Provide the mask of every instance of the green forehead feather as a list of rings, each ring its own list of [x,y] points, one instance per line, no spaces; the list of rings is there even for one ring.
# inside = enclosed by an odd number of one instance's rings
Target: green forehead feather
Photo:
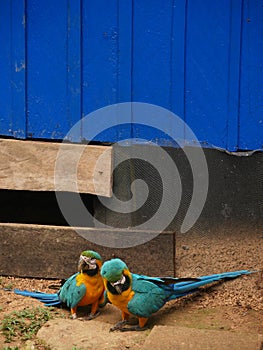
[[[88,250],[84,251],[80,254],[87,257],[94,258],[98,260],[102,260],[101,255],[96,252],[91,250]]]
[[[124,269],[128,269],[127,265],[120,259],[115,258],[117,259],[112,259],[104,263],[101,270],[101,275],[111,283],[113,283],[119,280],[122,276],[123,271]]]

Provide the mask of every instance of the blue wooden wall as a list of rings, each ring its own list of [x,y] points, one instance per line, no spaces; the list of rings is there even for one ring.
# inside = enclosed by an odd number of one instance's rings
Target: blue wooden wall
[[[88,113],[107,105],[122,102],[146,102],[164,107],[179,115],[190,127],[203,145],[220,147],[232,151],[243,149],[263,149],[263,95],[262,91],[263,47],[263,0],[62,0],[0,0],[0,135],[18,138],[49,139],[62,139],[73,125]],[[125,137],[152,138],[151,132],[146,128],[139,128],[135,125],[128,125],[125,132]],[[97,136],[97,141],[115,142],[122,138],[120,131],[116,130]],[[78,141],[82,139],[80,123]]]

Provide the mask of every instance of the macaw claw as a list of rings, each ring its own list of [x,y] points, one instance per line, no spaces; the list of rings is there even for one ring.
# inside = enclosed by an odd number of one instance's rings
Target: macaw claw
[[[91,313],[87,316],[77,318],[82,321],[92,320],[93,319],[97,317],[98,315],[99,317],[100,312],[96,312],[95,314],[93,313]]]
[[[140,327],[139,325],[135,325],[133,326],[128,327],[124,327],[118,330],[122,331],[120,332],[133,331],[144,331],[150,328],[146,327]]]
[[[97,312],[94,314],[95,313],[91,313],[87,316],[87,320],[91,320],[95,318],[100,315],[100,312],[99,311]]]
[[[109,331],[110,332],[112,332],[117,330],[121,330],[124,328],[122,327],[126,325],[128,321],[127,320],[123,320],[115,324],[115,326],[111,327]]]
[[[145,327],[140,327],[139,325],[135,325],[127,327],[123,327],[129,322],[127,320],[123,320],[123,321],[118,322],[114,327],[110,328],[110,332],[112,332],[117,330],[121,332],[132,331],[143,331],[149,328]]]

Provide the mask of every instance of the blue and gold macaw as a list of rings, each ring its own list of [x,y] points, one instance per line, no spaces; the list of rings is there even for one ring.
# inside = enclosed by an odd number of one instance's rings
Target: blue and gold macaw
[[[152,277],[131,273],[125,263],[121,260],[116,258],[105,262],[102,266],[101,273],[104,280],[105,288],[105,299],[117,307],[122,311],[122,320],[109,330],[111,331],[120,330],[120,331],[139,330],[144,330],[149,317],[160,309],[166,302],[195,292],[202,286],[218,281],[228,279],[232,279],[244,274],[250,274],[251,272],[246,270],[216,274],[194,278],[188,278]],[[125,327],[130,315],[136,316],[139,320],[139,325]]]
[[[81,253],[78,265],[78,272],[67,279],[66,281],[57,293],[51,294],[39,292],[31,292],[26,290],[22,291],[17,289],[14,290],[15,293],[24,296],[28,296],[37,299],[46,305],[44,306],[56,306],[66,304],[70,309],[73,320],[77,318],[77,307],[91,305],[91,312],[88,317],[89,320],[95,317],[99,314],[98,310],[99,304],[103,303],[104,293],[104,284],[100,272],[102,264],[102,258],[98,253],[91,250],[86,250]]]

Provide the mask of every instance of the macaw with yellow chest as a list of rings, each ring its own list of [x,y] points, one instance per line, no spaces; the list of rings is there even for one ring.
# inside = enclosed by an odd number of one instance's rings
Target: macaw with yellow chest
[[[245,274],[250,274],[251,272],[246,270],[216,274],[194,278],[151,277],[142,275],[135,274],[130,272],[126,264],[121,260],[116,258],[105,262],[102,266],[101,273],[104,280],[105,288],[105,302],[106,300],[120,309],[122,313],[122,320],[109,330],[112,331],[118,330],[123,331],[139,331],[147,329],[145,326],[150,316],[161,308],[168,301],[196,292],[202,286],[218,281],[232,279]],[[134,326],[124,327],[128,324],[128,319],[131,315],[135,316],[139,319],[139,324]]]
[[[81,253],[78,265],[78,272],[67,279],[66,281],[57,293],[51,294],[39,292],[31,292],[26,290],[22,291],[17,289],[14,290],[15,293],[24,296],[28,296],[37,299],[46,305],[44,306],[56,306],[64,304],[70,308],[73,320],[77,318],[77,308],[80,306],[84,306],[91,305],[91,312],[88,317],[88,319],[95,318],[99,314],[98,310],[99,304],[103,302],[104,294],[104,284],[100,272],[102,264],[102,258],[98,253],[91,250],[86,250]]]

